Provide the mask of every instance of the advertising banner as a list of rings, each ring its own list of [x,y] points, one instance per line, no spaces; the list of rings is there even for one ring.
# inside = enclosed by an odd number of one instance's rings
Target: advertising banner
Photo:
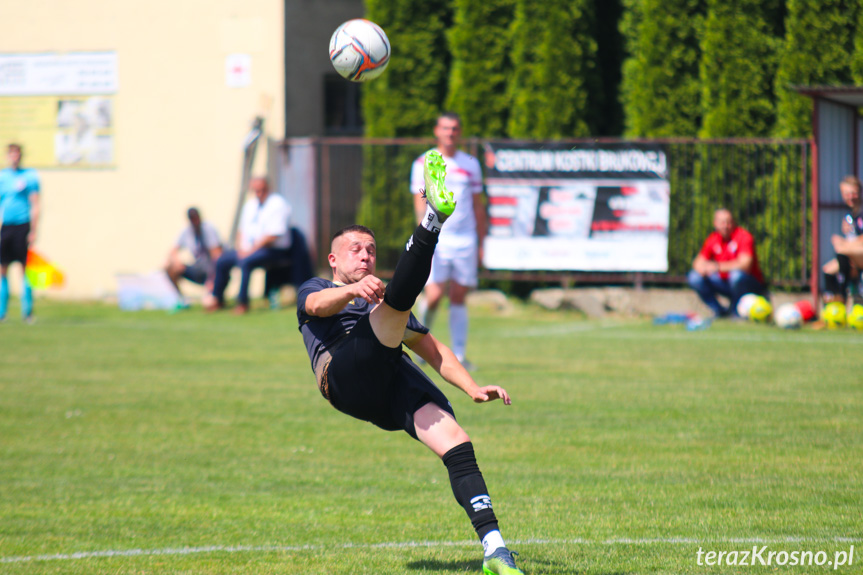
[[[23,145],[26,165],[35,168],[74,167],[79,168],[98,168],[113,167],[115,163],[114,120],[114,94],[118,87],[117,56],[112,52],[45,54],[0,54],[0,146],[13,142]]]
[[[489,231],[484,243],[483,265],[488,269],[509,270],[547,270],[644,272],[665,272],[668,268],[669,183],[666,156],[661,146],[652,144],[620,143],[577,144],[543,143],[526,144],[488,143],[485,147],[485,180],[489,201]]]

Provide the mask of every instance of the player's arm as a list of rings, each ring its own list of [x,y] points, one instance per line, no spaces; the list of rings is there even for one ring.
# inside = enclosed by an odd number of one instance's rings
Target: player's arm
[[[170,267],[173,263],[173,262],[178,260],[181,248],[177,245],[174,245],[170,250],[167,257],[166,262],[166,267]]]
[[[709,260],[699,253],[694,260],[692,265],[692,269],[699,274],[703,276],[706,276],[717,271],[716,262]]]
[[[863,236],[859,236],[853,239],[848,239],[843,236],[837,235],[834,234],[831,238],[832,244],[836,253],[851,256],[863,256]]]
[[[421,223],[425,214],[426,210],[427,203],[422,193],[413,193],[414,208],[417,222]]]
[[[30,209],[30,231],[28,237],[28,243],[32,245],[36,241],[40,215],[41,207],[40,197],[38,193],[32,193],[29,195]]]
[[[717,263],[717,270],[721,272],[728,272],[736,270],[742,271],[749,274],[753,263],[753,255],[749,252],[742,252],[733,260],[725,261]]]
[[[253,253],[259,250],[272,245],[280,236],[278,235],[268,235],[262,237],[252,244],[249,253]]]
[[[429,333],[423,334],[417,333],[403,342],[411,349],[421,357],[432,367],[449,383],[465,392],[474,402],[481,403],[501,398],[506,405],[511,404],[511,400],[506,390],[499,386],[486,386],[480,387],[458,360],[450,349]]]
[[[376,304],[382,302],[384,291],[384,283],[377,277],[370,275],[365,277],[356,283],[328,288],[309,294],[306,299],[304,307],[306,312],[310,315],[318,317],[328,317],[336,314],[343,310],[350,301],[358,297],[363,299],[370,303]]]

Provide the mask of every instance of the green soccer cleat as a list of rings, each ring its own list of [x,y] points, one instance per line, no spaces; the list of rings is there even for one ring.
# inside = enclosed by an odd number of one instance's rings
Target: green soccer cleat
[[[498,549],[489,556],[484,558],[483,565],[483,571],[484,575],[524,575],[524,572],[515,565],[514,557],[515,553],[511,553],[507,548],[503,547]]]
[[[446,164],[440,153],[432,150],[426,153],[424,164],[424,179],[425,185],[424,196],[427,202],[435,212],[441,222],[451,215],[456,207],[456,203],[451,192],[445,187]]]

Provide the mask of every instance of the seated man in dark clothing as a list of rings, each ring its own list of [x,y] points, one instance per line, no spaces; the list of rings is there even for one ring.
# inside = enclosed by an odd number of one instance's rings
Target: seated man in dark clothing
[[[205,303],[205,307],[209,312],[224,306],[224,293],[228,285],[232,268],[237,266],[241,268],[242,273],[236,308],[236,313],[246,313],[249,309],[249,282],[252,271],[288,259],[291,237],[289,232],[290,206],[281,195],[271,193],[267,178],[255,177],[250,182],[249,187],[254,196],[245,203],[241,214],[237,240],[237,250],[226,250],[217,261],[212,296]]]
[[[825,288],[823,299],[825,303],[836,301],[845,303],[850,288],[856,302],[861,299],[859,281],[862,260],[857,253],[863,248],[863,202],[861,202],[861,182],[856,176],[846,176],[839,185],[842,199],[848,208],[842,219],[842,236],[834,236],[832,240],[836,256],[822,266]],[[852,258],[849,254],[855,254]]]

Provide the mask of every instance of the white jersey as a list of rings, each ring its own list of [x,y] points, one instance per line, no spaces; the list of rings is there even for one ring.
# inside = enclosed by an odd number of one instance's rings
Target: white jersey
[[[290,247],[291,238],[289,230],[291,210],[290,206],[283,196],[276,193],[270,193],[262,204],[254,197],[247,200],[241,213],[239,229],[242,243],[241,247],[248,251],[260,238],[268,236],[278,237],[270,247],[286,249]]]
[[[480,165],[477,159],[461,150],[457,150],[454,157],[443,157],[446,164],[446,186],[452,192],[457,203],[455,210],[442,228],[435,253],[452,254],[476,249],[478,243],[474,202],[480,200],[474,196],[482,193],[482,174]],[[417,194],[425,187],[423,175],[425,153],[412,164],[411,179],[411,192]]]
[[[175,242],[175,246],[188,251],[193,254],[196,262],[204,261],[208,261],[210,258],[209,252],[214,248],[221,247],[222,244],[218,232],[214,226],[206,221],[201,221],[201,237],[196,236],[194,228],[190,225],[183,230]]]

